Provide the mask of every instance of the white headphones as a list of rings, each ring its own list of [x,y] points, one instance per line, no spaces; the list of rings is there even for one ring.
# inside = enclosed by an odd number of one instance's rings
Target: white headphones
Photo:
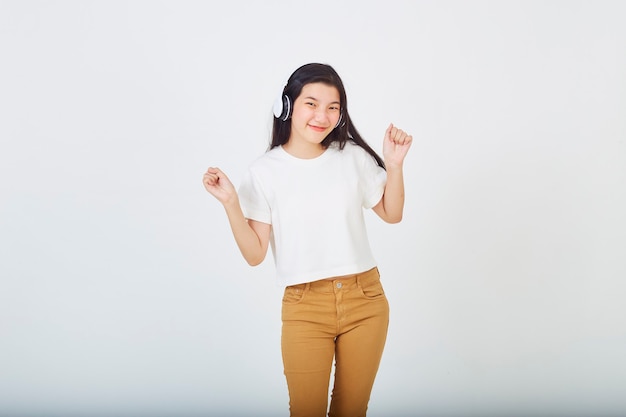
[[[277,98],[273,106],[273,112],[274,116],[284,122],[284,121],[288,120],[291,116],[292,110],[292,104],[290,98],[286,95],[283,94],[282,96]]]
[[[283,94],[275,100],[273,107],[273,113],[276,118],[284,122],[288,120],[292,116],[293,106],[291,99],[287,95]],[[335,128],[339,127],[342,121],[343,116],[343,112],[341,112]]]

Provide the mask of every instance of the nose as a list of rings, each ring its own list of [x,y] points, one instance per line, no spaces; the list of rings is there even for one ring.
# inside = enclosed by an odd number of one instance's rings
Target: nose
[[[315,120],[318,122],[325,122],[329,120],[330,118],[328,111],[327,111],[323,109],[317,109],[315,112]]]

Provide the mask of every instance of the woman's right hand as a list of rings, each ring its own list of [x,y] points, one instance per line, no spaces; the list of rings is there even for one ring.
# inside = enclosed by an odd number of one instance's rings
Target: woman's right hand
[[[268,248],[271,229],[271,225],[252,220],[246,219],[239,204],[238,195],[235,188],[229,179],[219,168],[210,167],[203,176],[203,184],[207,191],[211,194],[224,205],[234,237],[241,252],[246,261],[252,266],[260,264],[265,258]]]
[[[218,168],[214,167],[209,167],[203,177],[203,184],[206,190],[225,206],[237,198],[237,193],[235,188],[226,175]]]

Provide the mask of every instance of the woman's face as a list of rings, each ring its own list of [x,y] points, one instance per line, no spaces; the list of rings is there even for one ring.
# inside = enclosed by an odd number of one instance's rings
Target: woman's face
[[[320,144],[332,131],[338,123],[341,112],[340,96],[336,87],[322,83],[311,83],[304,86],[299,96],[296,98],[291,119],[291,134],[288,142],[294,141],[306,146],[311,145],[321,146]]]

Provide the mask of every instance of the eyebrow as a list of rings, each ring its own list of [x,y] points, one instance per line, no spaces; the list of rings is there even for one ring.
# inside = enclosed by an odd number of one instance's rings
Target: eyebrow
[[[310,96],[304,98],[305,100],[310,99],[316,101],[320,101],[314,97]],[[328,104],[336,104],[340,105],[341,103],[338,101],[334,101]]]

